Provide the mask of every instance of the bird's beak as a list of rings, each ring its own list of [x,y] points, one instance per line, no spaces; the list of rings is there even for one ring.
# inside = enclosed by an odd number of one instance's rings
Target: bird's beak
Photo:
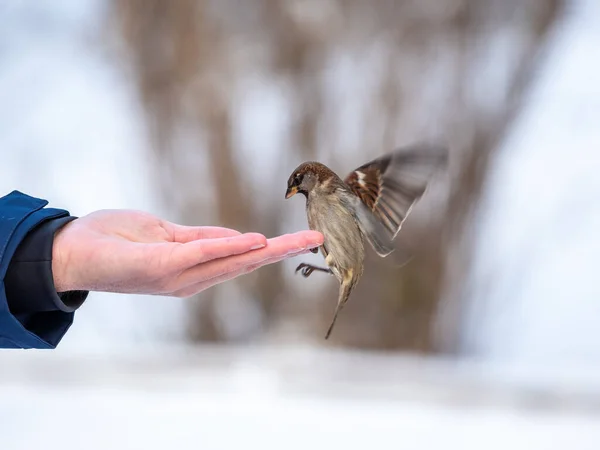
[[[291,186],[293,187],[288,187],[288,189],[286,191],[285,198],[288,199],[294,195],[298,192],[298,188],[295,186]]]

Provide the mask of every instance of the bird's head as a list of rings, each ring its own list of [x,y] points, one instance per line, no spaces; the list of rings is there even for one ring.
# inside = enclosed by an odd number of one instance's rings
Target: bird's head
[[[288,199],[297,193],[301,193],[307,197],[312,192],[316,189],[322,187],[327,184],[328,181],[336,175],[333,172],[323,164],[316,162],[305,162],[299,166],[293,171],[288,180],[285,198]]]

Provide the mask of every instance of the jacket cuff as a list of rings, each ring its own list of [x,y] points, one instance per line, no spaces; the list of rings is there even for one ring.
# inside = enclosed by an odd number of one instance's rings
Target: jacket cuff
[[[10,263],[4,280],[9,310],[14,314],[28,314],[52,311],[74,312],[83,304],[90,291],[73,291],[57,293],[53,282],[52,263],[52,250],[55,234],[58,230],[69,222],[78,218],[73,216],[67,216],[47,220],[41,223],[29,232],[19,245]]]

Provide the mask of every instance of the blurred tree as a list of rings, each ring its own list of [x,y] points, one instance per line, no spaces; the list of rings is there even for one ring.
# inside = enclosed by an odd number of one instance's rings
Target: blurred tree
[[[549,28],[559,14],[559,0],[382,0],[367,2],[360,0],[191,0],[113,0],[110,22],[124,39],[123,58],[136,79],[155,149],[157,189],[181,221],[188,223],[216,223],[246,231],[260,231],[270,236],[307,227],[303,209],[298,203],[282,206],[286,178],[301,161],[315,158],[338,169],[341,175],[371,158],[409,142],[428,140],[447,143],[451,150],[450,174],[423,199],[399,236],[416,254],[412,263],[400,270],[370,254],[366,274],[339,319],[331,342],[360,347],[426,351],[451,349],[461,303],[454,293],[468,265],[469,212],[475,207],[493,149],[501,138],[535,68],[535,58]],[[189,335],[195,340],[225,340],[262,335],[287,323],[301,323],[307,336],[320,341],[333,312],[337,287],[331,279],[294,281],[283,272],[287,265],[278,264],[205,292],[194,303]],[[278,152],[268,152],[258,147],[270,119],[278,122]],[[441,328],[442,347],[433,340],[438,324]],[[312,302],[313,285],[326,285]],[[265,117],[275,99],[277,112]]]

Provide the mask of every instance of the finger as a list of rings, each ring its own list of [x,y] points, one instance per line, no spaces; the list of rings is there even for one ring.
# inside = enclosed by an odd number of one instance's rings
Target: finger
[[[295,253],[268,259],[255,264],[246,266],[236,270],[192,285],[174,292],[170,295],[177,297],[190,297],[209,288],[221,283],[234,279],[238,277],[252,272],[263,266],[279,262],[289,257],[296,256],[308,253],[310,250],[303,250]]]
[[[273,258],[293,256],[299,252],[318,247],[322,241],[322,236],[319,232],[305,231],[280,236],[267,240],[267,246],[251,252],[225,258],[217,259],[210,261],[191,267],[180,274],[177,278],[175,282],[177,290],[196,283],[232,272],[257,263]]]
[[[187,242],[173,248],[171,256],[172,260],[169,264],[181,271],[194,267],[205,262],[230,256],[237,255],[252,251],[266,246],[267,240],[262,234],[256,233],[246,233],[238,236],[209,239],[204,239]]]
[[[210,226],[187,226],[175,224],[171,224],[172,240],[174,242],[186,243],[192,241],[203,239],[210,239],[228,237],[238,236],[241,234],[239,231],[227,228]]]
[[[322,233],[314,230],[305,230],[294,233],[280,236],[278,237],[281,238],[281,242],[285,244],[291,242],[296,239],[300,239],[304,243],[306,243],[306,246],[311,245],[315,247],[322,245],[324,241],[324,237]]]

